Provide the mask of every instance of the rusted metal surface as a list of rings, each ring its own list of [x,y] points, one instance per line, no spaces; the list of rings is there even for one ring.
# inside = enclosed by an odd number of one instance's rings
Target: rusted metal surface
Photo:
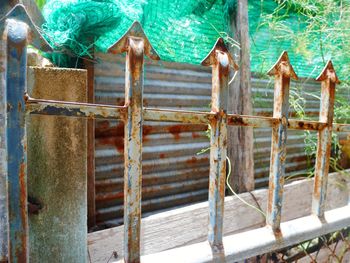
[[[27,39],[42,48],[46,45],[38,32],[29,30],[33,24],[22,6],[18,6],[5,18],[3,28],[6,47],[1,57],[5,61],[4,87],[1,94],[6,93],[7,114],[6,119],[6,136],[4,130],[0,135],[5,136],[11,147],[8,151],[8,161],[6,169],[8,173],[9,219],[9,258],[11,262],[28,262],[28,231],[25,121],[26,113],[74,117],[103,118],[112,118],[124,121],[124,144],[118,149],[124,152],[124,166],[119,167],[124,171],[124,181],[114,181],[115,184],[124,184],[124,191],[97,196],[103,200],[113,200],[120,197],[124,198],[124,204],[119,204],[120,210],[124,210],[124,262],[140,262],[140,238],[142,178],[142,171],[152,170],[152,166],[142,166],[142,144],[152,132],[152,128],[143,125],[143,114],[147,120],[157,121],[178,122],[182,123],[166,127],[176,142],[179,138],[181,132],[191,130],[181,124],[211,124],[210,151],[209,208],[209,228],[208,239],[215,260],[223,262],[225,255],[222,234],[226,168],[227,140],[227,125],[272,128],[272,138],[267,219],[267,225],[272,227],[277,243],[281,242],[282,233],[280,228],[281,212],[286,156],[287,129],[308,130],[319,130],[319,141],[313,207],[314,214],[323,217],[325,195],[329,162],[335,85],[338,81],[330,61],[318,79],[322,84],[322,96],[320,122],[308,121],[288,120],[288,102],[290,78],[298,79],[285,51],[268,74],[275,76],[274,112],[272,117],[259,118],[255,116],[227,115],[228,81],[230,65],[237,70],[237,66],[227,51],[222,39],[218,40],[214,48],[202,64],[206,66],[212,65],[212,79],[211,112],[200,112],[166,109],[143,108],[143,80],[144,54],[155,60],[160,58],[152,48],[139,23],[135,22],[126,34],[109,49],[112,54],[127,52],[126,61],[126,76],[124,106],[108,106],[93,104],[34,99],[25,94],[26,84],[26,51]],[[178,188],[204,187],[209,181],[203,179],[165,184],[160,187],[151,185],[142,191],[149,198],[156,197],[159,188],[170,193],[176,193]],[[209,160],[205,156],[185,159],[187,167],[205,163]],[[335,124],[338,130],[346,130],[346,126]],[[153,181],[158,176],[146,178],[145,182]],[[190,198],[196,195],[189,196],[181,192],[182,198]],[[160,159],[166,157],[166,153],[160,152]],[[160,160],[156,165],[163,166]],[[4,248],[1,253],[7,253]],[[193,139],[197,136],[192,133]]]
[[[126,112],[126,107],[122,106],[110,106],[94,104],[89,103],[67,102],[51,100],[37,99],[30,98],[27,93],[25,97],[27,105],[27,112],[31,114],[48,115],[59,116],[82,117],[92,118],[109,119],[122,119]]]
[[[318,132],[318,140],[316,156],[314,189],[312,203],[312,212],[316,215],[320,217],[324,216],[326,196],[329,166],[331,152],[332,134],[332,127],[334,111],[335,90],[336,84],[340,84],[334,69],[332,62],[329,60],[322,72],[316,80],[321,82],[321,91],[320,122],[324,122],[328,125]]]
[[[225,255],[222,236],[223,222],[223,208],[225,188],[227,142],[227,125],[273,128],[272,137],[270,175],[267,215],[267,225],[272,227],[276,240],[273,244],[280,244],[282,235],[280,227],[282,199],[285,169],[287,129],[310,130],[319,130],[319,140],[317,169],[322,171],[316,176],[313,209],[317,215],[322,216],[326,188],[329,159],[335,85],[338,81],[331,63],[327,64],[325,70],[318,79],[322,84],[322,97],[320,122],[308,121],[288,120],[288,102],[290,79],[297,78],[289,61],[287,53],[283,53],[278,61],[269,73],[275,77],[274,117],[261,118],[254,116],[227,115],[228,82],[230,63],[237,71],[237,67],[228,53],[222,39],[219,39],[214,48],[202,64],[212,66],[212,91],[211,112],[200,112],[143,108],[143,79],[144,53],[154,59],[158,58],[145,36],[139,23],[134,23],[130,30],[109,50],[114,53],[127,51],[126,64],[125,106],[108,106],[93,104],[34,99],[25,94],[26,74],[26,47],[29,28],[27,24],[8,18],[5,33],[7,37],[6,63],[7,119],[7,141],[14,146],[9,150],[8,157],[10,236],[10,262],[28,262],[28,236],[27,215],[25,121],[26,110],[30,113],[35,114],[97,118],[109,118],[120,119],[124,122],[122,134],[118,129],[110,131],[124,135],[124,144],[118,148],[116,142],[116,148],[124,153],[124,165],[118,168],[124,171],[124,181],[114,181],[109,184],[124,184],[124,191],[97,196],[103,200],[113,200],[124,197],[124,204],[118,204],[121,211],[124,210],[124,262],[140,262],[140,238],[142,178],[142,171],[152,170],[152,166],[142,166],[142,145],[152,133],[153,127],[143,126],[143,113],[149,120],[211,125],[210,149],[209,208],[209,228],[208,239],[215,260],[223,262]],[[144,189],[143,193],[149,198],[156,197],[159,189],[175,194],[178,188],[204,187],[209,182],[200,179],[193,182],[164,184],[160,187],[151,186]],[[167,131],[178,141],[181,132],[190,130],[187,125],[177,124],[166,127]],[[209,160],[205,156],[186,159],[186,166],[200,167],[201,162],[205,163]],[[158,176],[146,178],[145,182],[153,181]],[[181,194],[183,198],[190,198],[196,195]],[[160,152],[160,159],[166,157],[166,153]],[[343,125],[338,125],[339,129],[345,129]],[[162,166],[161,160],[156,165]],[[147,201],[142,204],[147,207]],[[20,6],[20,11],[25,9]],[[172,200],[176,198],[166,197]]]
[[[109,48],[109,52],[114,54],[119,53],[126,52],[126,64],[125,105],[127,108],[127,116],[125,120],[124,159],[124,165],[125,169],[124,174],[124,258],[125,262],[140,262],[141,203],[142,173],[142,146],[143,104],[143,79],[144,55],[148,56],[152,59],[159,59],[159,57],[152,47],[144,33],[142,27],[138,22],[134,22],[128,32],[111,47]]]
[[[27,202],[27,190],[26,179],[27,181],[26,156],[25,121],[25,105],[24,94],[26,87],[27,45],[30,43],[39,48],[46,50],[50,49],[47,43],[37,31],[32,21],[29,17],[25,9],[22,5],[16,5],[7,15],[0,20],[0,31],[2,38],[2,46],[0,58],[2,61],[2,71],[6,79],[1,81],[5,88],[7,113],[5,125],[6,129],[6,136],[7,144],[12,146],[7,149],[7,168],[6,168],[8,184],[8,204],[9,238],[8,243],[9,247],[8,258],[10,262],[28,262],[28,225]],[[6,244],[1,243],[2,250],[6,248]]]
[[[110,119],[123,120],[126,113],[126,106],[109,106],[102,104],[81,103],[56,101],[52,100],[34,99],[26,95],[26,99],[28,107],[27,111],[32,114],[37,114],[63,116],[82,117],[101,119]],[[168,109],[161,109],[145,107],[143,108],[144,121],[158,121],[175,122],[187,124],[209,124],[216,118],[216,114],[212,112],[189,111]],[[231,114],[227,114],[228,125],[233,126],[241,126],[259,128],[272,128],[279,125],[282,119],[274,117],[254,116]],[[325,122],[317,121],[289,119],[287,125],[288,129],[295,130],[300,130],[319,131],[328,125]],[[333,130],[340,132],[345,132],[350,131],[350,124],[341,124],[333,123]]]
[[[162,187],[163,183],[172,184],[181,180],[195,180],[207,178],[209,173],[209,157],[208,153],[197,155],[201,150],[210,147],[205,131],[210,120],[215,115],[210,113],[211,75],[210,68],[176,63],[146,61],[145,70],[144,106],[143,171],[143,185],[147,182],[158,193],[152,197],[143,196],[143,201],[148,203],[141,210],[147,212],[170,208],[175,205],[189,204],[194,201],[203,201],[207,199],[205,192],[209,190],[205,185],[201,188],[183,188],[179,186],[175,194],[169,194]],[[118,194],[122,191],[123,161],[123,126],[120,122],[103,120],[98,120],[96,128],[96,181],[97,187],[96,194],[100,197],[96,203],[98,224],[119,225],[121,221],[122,209],[121,205],[123,197]],[[250,125],[254,128],[254,150],[255,182],[258,187],[266,187],[268,182],[271,142],[271,126],[281,121],[272,117],[273,93],[273,82],[268,79],[257,78],[253,76],[252,81],[253,94],[256,99],[254,107],[254,116],[249,116],[228,114],[229,125]],[[97,53],[97,58],[101,62],[95,65],[95,97],[97,103],[124,105],[124,99],[125,57],[106,54]],[[288,153],[285,168],[285,176],[307,173],[308,161],[304,149],[304,129],[316,130],[325,125],[315,121],[288,119],[288,140],[287,149]],[[291,86],[294,90],[300,85],[308,92],[317,93],[320,85],[314,81],[301,80],[297,82],[291,81]],[[312,116],[319,112],[319,101],[313,97],[305,97],[306,101],[305,111],[307,116]],[[187,200],[182,197],[193,192],[193,198]],[[103,200],[104,196],[110,195],[115,194],[113,199]],[[296,116],[290,108],[290,117]],[[341,90],[342,96],[349,96]],[[340,138],[344,138],[344,133],[340,133]],[[197,159],[196,163],[192,162],[193,157]]]
[[[6,41],[2,37],[4,32],[0,31],[0,96],[0,262],[3,262],[7,261],[8,253],[8,220],[7,179],[7,153],[6,130],[7,125],[6,122],[6,69]]]
[[[298,79],[290,63],[287,52],[283,52],[279,59],[269,72],[269,75],[275,76],[274,101],[274,108],[273,117],[281,120],[278,126],[272,127],[272,136],[271,155],[270,168],[269,189],[267,211],[267,225],[270,225],[277,235],[280,231],[281,214],[283,191],[285,170],[286,150],[289,103],[289,87],[291,78]]]
[[[213,253],[217,255],[218,258],[222,257],[224,250],[222,241],[223,235],[223,224],[224,202],[225,195],[226,167],[227,145],[227,121],[228,87],[228,82],[230,67],[233,64],[236,69],[238,68],[230,57],[229,53],[224,44],[223,39],[219,38],[209,55],[203,60],[202,65],[207,66],[212,66],[212,89],[211,112],[215,114],[215,118],[212,119],[210,123],[211,130],[210,137],[210,163],[209,186],[209,223],[208,240],[212,248]]]
[[[28,227],[27,204],[27,184],[26,151],[25,126],[25,103],[23,95],[25,90],[26,68],[26,50],[28,30],[28,26],[22,22],[10,19],[6,21],[5,35],[7,38],[7,77],[6,81],[7,97],[7,143],[12,147],[8,151],[8,187],[9,209],[9,262],[28,262]]]

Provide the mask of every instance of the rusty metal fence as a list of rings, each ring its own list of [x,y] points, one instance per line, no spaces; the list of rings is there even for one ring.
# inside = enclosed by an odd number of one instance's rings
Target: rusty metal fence
[[[292,245],[345,228],[350,225],[350,206],[325,212],[325,205],[332,131],[350,131],[350,125],[333,124],[333,114],[335,87],[339,82],[331,62],[329,61],[317,80],[321,82],[321,109],[319,121],[302,121],[288,118],[290,80],[297,77],[289,61],[288,54],[284,52],[269,72],[275,79],[273,117],[263,117],[227,114],[229,72],[231,68],[239,70],[227,50],[222,39],[219,39],[210,53],[203,61],[203,66],[212,66],[212,88],[211,111],[205,112],[158,109],[142,107],[144,54],[155,61],[160,58],[149,42],[138,22],[134,23],[125,35],[109,48],[109,52],[116,54],[126,52],[125,106],[112,106],[93,104],[56,101],[31,98],[26,90],[26,48],[30,43],[42,50],[50,49],[32,23],[23,6],[18,5],[0,21],[0,29],[2,37],[0,58],[1,80],[4,87],[0,115],[1,119],[0,132],[2,149],[6,149],[0,163],[1,174],[7,174],[8,194],[8,210],[1,211],[1,217],[8,219],[8,258],[10,262],[28,262],[28,231],[26,155],[26,115],[34,114],[122,120],[124,124],[125,145],[124,150],[125,161],[124,184],[124,262],[176,262],[236,261]],[[142,152],[142,125],[144,120],[174,122],[210,125],[210,157],[208,241],[151,255],[141,256],[140,251]],[[228,125],[272,128],[272,143],[266,227],[233,235],[223,237],[223,219],[226,169],[227,133]],[[318,131],[318,145],[312,206],[313,215],[282,223],[281,216],[287,136],[288,129]],[[5,244],[0,251],[3,259],[7,252]],[[1,234],[7,233],[7,227],[2,224]],[[4,245],[7,240],[1,240]]]

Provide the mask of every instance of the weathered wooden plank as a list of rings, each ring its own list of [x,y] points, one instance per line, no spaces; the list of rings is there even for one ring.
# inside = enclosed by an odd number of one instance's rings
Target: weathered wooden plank
[[[224,261],[217,261],[209,246],[208,242],[202,242],[157,253],[143,256],[141,260],[144,263],[165,262],[170,263],[176,263],[181,262],[185,263],[236,262],[284,248],[324,235],[337,231],[350,225],[350,206],[347,205],[340,208],[330,210],[325,212],[324,220],[320,220],[317,216],[311,215],[285,222],[281,224],[281,231],[280,238],[273,232],[270,226],[267,226],[252,230],[224,237],[223,242],[225,249]],[[123,263],[119,259],[118,263]]]
[[[150,254],[181,246],[203,241],[207,239],[208,211],[208,203],[205,202],[185,207],[158,214],[142,219],[141,231],[142,235],[141,240],[141,255]],[[265,225],[265,218],[259,213],[243,203],[235,197],[226,197],[225,201],[224,222],[224,235],[232,234],[260,227]],[[311,206],[313,183],[313,179],[307,179],[285,185],[282,215],[282,222],[309,215],[311,212]],[[91,262],[107,262],[114,252],[118,253],[120,259],[123,255],[123,226],[89,234],[88,239],[88,244]],[[329,184],[328,191],[327,210],[343,206],[347,204],[349,196],[350,182],[349,178],[341,174],[334,173],[329,175]],[[246,201],[256,206],[257,201],[263,211],[266,211],[267,195],[267,189],[259,189],[250,193],[246,193],[239,195]]]
[[[237,7],[236,18],[232,17],[232,31],[236,33],[235,39],[240,43],[240,49],[234,49],[233,51],[238,59],[240,66],[240,68],[235,77],[235,79],[230,86],[229,91],[229,100],[228,112],[236,114],[252,115],[253,110],[252,105],[251,69],[250,66],[250,47],[249,32],[248,9],[248,0],[239,0],[237,3]],[[254,180],[253,135],[253,129],[250,127],[228,127],[228,138],[231,138],[228,142],[228,157],[230,158],[232,165],[232,175],[230,178],[230,183],[234,190],[239,192],[252,191],[255,186]]]
[[[88,214],[88,228],[90,229],[96,225],[96,208],[95,199],[96,195],[95,190],[95,120],[91,118],[87,122],[87,192]],[[84,66],[87,70],[87,95],[88,103],[95,103],[94,86],[94,75],[95,65],[94,61],[86,60],[84,62]]]

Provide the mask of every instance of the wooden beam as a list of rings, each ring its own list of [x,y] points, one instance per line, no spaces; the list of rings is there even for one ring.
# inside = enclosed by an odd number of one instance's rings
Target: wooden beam
[[[88,215],[88,229],[95,227],[96,223],[96,212],[95,195],[96,197],[95,190],[95,120],[92,118],[87,120],[87,193]],[[94,84],[94,61],[88,60],[84,60],[84,66],[87,71],[87,91],[88,103],[95,103]]]
[[[207,239],[208,213],[208,202],[201,203],[161,213],[142,219],[141,230],[142,235],[141,240],[141,254],[144,255],[158,252],[203,241]],[[258,228],[265,225],[265,218],[259,213],[235,197],[226,197],[225,201],[224,222],[224,236],[232,234]],[[293,182],[285,185],[282,215],[283,222],[311,214],[311,205],[313,186],[313,179],[307,179],[305,180]],[[123,226],[88,234],[88,245],[91,262],[107,262],[113,255],[118,254],[120,260],[123,255]],[[329,185],[328,190],[327,210],[332,209],[346,205],[349,199],[350,179],[342,174],[334,173],[329,175]],[[239,195],[246,201],[255,206],[259,205],[263,211],[266,211],[267,195],[268,189],[260,189],[250,193],[246,193]],[[244,220],[241,219],[244,214]],[[299,196],[303,198],[295,198]]]
[[[235,38],[240,44],[240,49],[236,48],[232,50],[235,56],[239,58],[240,69],[237,73],[235,78],[229,88],[229,104],[228,111],[229,113],[251,115],[253,110],[252,109],[251,79],[250,60],[250,47],[249,34],[248,11],[248,0],[239,0],[237,3],[236,19],[232,21],[231,26],[232,30],[235,34]],[[229,182],[235,191],[240,192],[250,191],[254,189],[254,175],[253,138],[253,129],[249,127],[229,127],[228,132],[228,157],[230,158],[232,166],[232,174]]]

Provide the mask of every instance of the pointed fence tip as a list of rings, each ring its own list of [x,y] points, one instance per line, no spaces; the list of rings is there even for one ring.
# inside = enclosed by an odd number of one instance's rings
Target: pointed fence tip
[[[0,24],[4,24],[7,19],[14,19],[23,22],[27,24],[31,31],[30,35],[28,37],[28,42],[41,51],[50,52],[53,50],[49,43],[46,40],[38,30],[34,23],[28,14],[25,7],[21,4],[17,4],[2,18],[0,20]]]
[[[275,75],[282,74],[295,80],[298,80],[298,77],[293,68],[290,62],[290,60],[287,51],[283,51],[282,53],[276,62],[271,68],[268,72],[267,74],[271,76]]]
[[[216,51],[220,51],[226,53],[228,56],[229,62],[231,67],[233,67],[236,72],[239,68],[239,67],[234,60],[231,55],[224,42],[224,39],[220,37],[221,38],[218,38],[213,47],[207,56],[202,60],[201,65],[206,66],[210,66],[214,64],[215,64],[216,58]]]
[[[336,84],[340,84],[340,82],[335,71],[333,64],[331,60],[329,60],[326,64],[319,76],[316,79],[316,81],[323,81],[327,79],[330,79],[330,81]]]
[[[128,38],[131,37],[142,38],[144,41],[145,54],[151,59],[154,60],[160,60],[160,57],[156,51],[152,46],[143,29],[141,24],[137,21],[134,21],[133,23],[124,35],[111,46],[108,48],[108,52],[114,54],[118,54],[126,52],[128,48]]]

